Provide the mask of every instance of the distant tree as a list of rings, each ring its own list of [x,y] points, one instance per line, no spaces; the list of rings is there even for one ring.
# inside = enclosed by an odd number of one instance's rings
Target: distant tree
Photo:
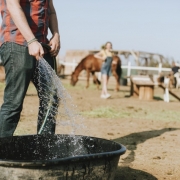
[[[148,66],[153,67],[158,67],[159,65],[159,60],[156,58],[152,56],[149,58],[149,61]],[[170,68],[171,67],[172,59],[168,58],[164,58],[162,62],[162,66],[166,68]]]
[[[173,60],[169,58],[165,58],[162,64],[162,66],[167,68],[171,68],[172,61]]]
[[[150,56],[148,65],[151,67],[157,67],[159,64],[159,60],[156,58],[152,56]]]

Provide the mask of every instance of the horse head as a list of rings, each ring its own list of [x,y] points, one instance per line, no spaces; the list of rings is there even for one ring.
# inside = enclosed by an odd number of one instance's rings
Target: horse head
[[[74,71],[71,76],[71,85],[74,86],[75,86],[78,80],[78,77],[75,73]]]

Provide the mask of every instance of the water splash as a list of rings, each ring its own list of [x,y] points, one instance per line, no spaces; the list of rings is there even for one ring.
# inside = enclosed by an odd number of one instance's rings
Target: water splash
[[[83,120],[82,116],[78,113],[77,108],[74,104],[71,97],[63,86],[59,78],[49,64],[42,57],[37,63],[37,67],[34,74],[33,81],[37,89],[40,102],[38,119],[38,123],[39,129],[38,134],[51,134],[52,127],[55,126],[61,129],[61,134],[68,134],[73,137],[73,144],[75,148],[71,147],[72,148],[72,152],[71,156],[75,156],[81,150],[84,155],[84,145],[82,144],[80,139],[75,138],[75,135],[80,135],[87,134],[87,128],[83,124]],[[61,139],[58,140],[61,142]]]

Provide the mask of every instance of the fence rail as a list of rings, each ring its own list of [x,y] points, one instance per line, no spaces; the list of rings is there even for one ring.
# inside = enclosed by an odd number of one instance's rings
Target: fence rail
[[[132,66],[131,63],[128,63],[128,65],[122,65],[121,68],[123,69],[127,69],[127,75],[128,77],[131,76],[131,70],[144,70],[157,71],[158,74],[162,72],[171,72],[171,68],[163,68],[161,63],[160,62],[159,67],[155,67],[139,66]],[[72,71],[74,70],[78,63],[74,60],[71,62],[59,61],[59,63],[65,66],[70,66],[72,67]]]

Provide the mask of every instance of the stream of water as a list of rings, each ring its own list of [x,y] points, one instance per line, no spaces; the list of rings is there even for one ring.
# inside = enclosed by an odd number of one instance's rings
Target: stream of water
[[[48,128],[46,127],[51,123],[55,123],[58,128],[61,126],[61,130],[62,130],[61,134],[64,134],[63,129],[67,134],[67,129],[68,131],[69,136],[74,137],[72,142],[76,148],[76,149],[72,148],[72,156],[76,156],[76,154],[85,154],[84,144],[83,146],[81,139],[76,139],[78,138],[74,135],[83,135],[85,132],[87,135],[87,129],[84,125],[82,116],[78,113],[77,108],[74,104],[72,100],[72,98],[67,91],[63,86],[60,79],[56,74],[56,73],[46,61],[45,59],[41,58],[38,62],[37,67],[35,71],[33,80],[37,86],[38,94],[40,101],[39,114],[38,118],[41,123],[41,127],[38,133],[39,134],[44,134],[48,133],[46,132]],[[92,145],[88,145],[90,149]],[[61,142],[61,139],[59,139],[59,142]]]

